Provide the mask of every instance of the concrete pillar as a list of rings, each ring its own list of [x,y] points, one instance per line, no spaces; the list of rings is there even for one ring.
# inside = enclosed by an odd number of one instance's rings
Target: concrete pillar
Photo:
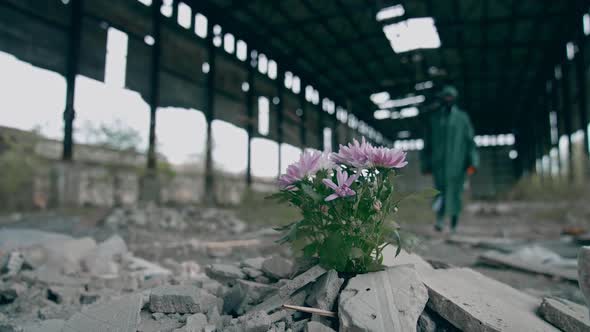
[[[66,103],[63,115],[64,125],[64,132],[62,154],[62,159],[66,161],[71,161],[73,157],[74,142],[73,141],[73,124],[75,117],[74,101],[75,91],[75,80],[78,72],[80,48],[82,12],[83,0],[77,0],[70,3],[71,11],[70,28],[68,32],[67,67],[66,68]]]
[[[206,84],[206,107],[205,111],[206,125],[205,174],[205,179],[204,183],[205,187],[205,191],[204,202],[208,204],[215,204],[216,201],[214,187],[214,173],[212,155],[213,142],[212,141],[212,131],[211,124],[215,115],[215,87],[216,65],[216,50],[213,41],[213,25],[210,21],[208,28],[207,42],[208,48],[208,56],[209,72],[207,73]]]
[[[246,110],[247,116],[246,125],[246,129],[248,137],[247,156],[246,181],[248,187],[251,187],[252,183],[251,162],[252,146],[251,142],[253,137],[254,131],[254,118],[255,96],[255,90],[254,81],[255,69],[248,60],[245,64],[247,67],[248,73],[247,80],[248,86],[248,90],[246,94]]]

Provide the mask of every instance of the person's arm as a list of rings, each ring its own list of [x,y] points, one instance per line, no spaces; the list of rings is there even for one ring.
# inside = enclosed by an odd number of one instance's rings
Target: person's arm
[[[474,174],[479,166],[479,156],[476,144],[474,140],[474,130],[470,120],[467,115],[467,129],[466,133],[467,147],[467,173],[470,175]]]
[[[430,117],[425,120],[426,125],[423,131],[423,139],[424,143],[423,148],[420,152],[421,172],[424,174],[428,174],[432,173],[432,145],[431,137],[432,133]]]

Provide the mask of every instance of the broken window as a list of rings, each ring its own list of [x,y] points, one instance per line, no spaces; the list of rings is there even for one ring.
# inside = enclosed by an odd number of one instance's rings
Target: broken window
[[[258,98],[258,131],[260,135],[267,136],[269,133],[269,116],[270,106],[268,98],[262,96]]]

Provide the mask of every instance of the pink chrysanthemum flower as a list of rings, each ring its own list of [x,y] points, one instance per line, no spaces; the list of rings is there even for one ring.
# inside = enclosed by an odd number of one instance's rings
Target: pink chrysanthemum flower
[[[291,190],[295,188],[293,185],[297,182],[315,175],[322,165],[321,162],[324,155],[318,151],[308,150],[301,154],[300,159],[296,162],[288,166],[286,173],[280,176],[278,182],[281,189]]]
[[[401,168],[407,165],[406,156],[406,152],[402,151],[402,150],[383,147],[371,147],[368,151],[368,156],[369,164],[374,167],[397,168]]]
[[[350,143],[346,146],[340,145],[338,153],[332,154],[332,160],[336,163],[347,165],[358,168],[363,168],[369,166],[369,153],[372,145],[366,142],[365,138],[363,137],[360,143],[355,139]]]
[[[340,197],[347,197],[356,195],[356,192],[350,188],[352,184],[359,176],[357,173],[349,177],[347,173],[337,169],[336,175],[338,184],[335,184],[332,180],[328,179],[323,179],[322,182],[328,187],[334,190],[335,192],[325,198],[325,201],[330,201]]]

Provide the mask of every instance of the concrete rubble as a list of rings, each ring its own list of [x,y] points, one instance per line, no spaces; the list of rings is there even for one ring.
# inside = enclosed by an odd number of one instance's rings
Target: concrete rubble
[[[550,298],[544,298],[539,309],[539,314],[546,320],[562,330],[568,332],[575,332],[590,331],[590,315],[588,309],[584,306],[580,305],[564,299]]]
[[[84,234],[76,236],[22,229],[0,229],[0,331],[79,331],[264,332],[308,331],[313,332],[346,331],[558,331],[588,331],[590,322],[588,309],[566,300],[547,298],[542,301],[467,268],[450,268],[440,263],[436,269],[419,255],[403,251],[396,259],[394,246],[385,248],[382,271],[352,276],[326,269],[313,260],[294,259],[288,251],[251,249],[242,251],[231,249],[227,255],[205,253],[201,256],[174,243],[154,242],[149,245],[172,253],[166,257],[151,255],[154,251],[142,251],[132,236],[143,229],[171,242],[176,238],[165,233],[203,230],[205,237],[191,239],[192,243],[199,243],[211,232],[219,231],[226,239],[213,239],[211,248],[236,248],[248,241],[239,237],[229,240],[228,234],[247,234],[265,239],[276,233],[252,230],[249,234],[245,223],[229,213],[214,209],[157,207],[148,206],[117,208],[104,219],[109,231],[95,238]],[[580,285],[589,289],[587,264],[588,256],[581,253],[580,258]],[[500,246],[510,241],[477,239],[476,246]]]

